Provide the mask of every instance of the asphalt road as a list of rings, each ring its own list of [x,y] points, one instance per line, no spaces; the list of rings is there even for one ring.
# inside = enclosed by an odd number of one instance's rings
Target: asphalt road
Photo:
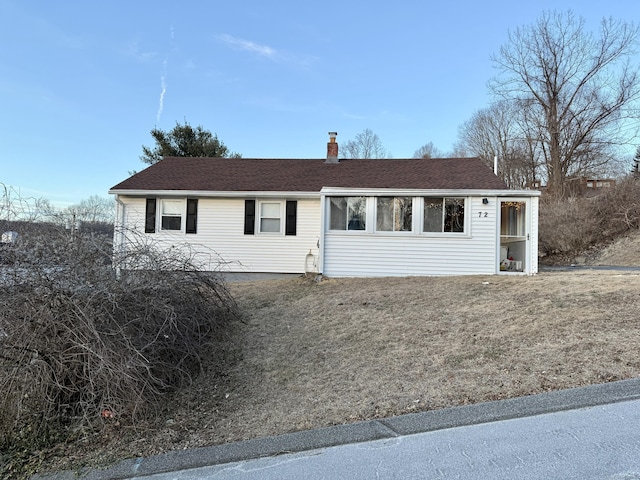
[[[240,479],[244,480],[397,479],[581,479],[640,479],[640,400],[627,402],[443,430],[413,435],[301,452],[144,477],[150,480]]]
[[[129,479],[166,480],[227,479],[255,480],[386,479],[492,479],[575,479],[640,480],[640,378],[482,404],[425,412],[238,443],[171,453],[149,458],[129,459],[105,471],[63,472],[44,478],[102,480]]]

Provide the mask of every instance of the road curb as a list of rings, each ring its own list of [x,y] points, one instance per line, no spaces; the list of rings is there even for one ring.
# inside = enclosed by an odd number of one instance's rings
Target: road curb
[[[640,378],[543,393],[529,396],[410,414],[389,418],[323,428],[240,442],[171,452],[149,457],[124,460],[104,470],[66,471],[43,476],[35,475],[32,480],[121,480],[239,461],[382,439],[451,428],[455,428],[569,410],[640,399]]]

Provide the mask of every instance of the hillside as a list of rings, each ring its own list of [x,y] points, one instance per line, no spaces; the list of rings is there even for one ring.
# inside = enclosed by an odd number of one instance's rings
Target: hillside
[[[228,334],[210,345],[213,353],[191,385],[167,401],[165,409],[147,422],[132,428],[111,417],[74,442],[63,443],[25,458],[41,472],[84,466],[108,465],[121,459],[244,440],[383,417],[520,396],[640,376],[638,320],[640,277],[637,273],[576,269],[544,272],[534,276],[487,276],[327,279],[319,283],[300,278],[235,283],[229,286],[243,315]],[[613,256],[614,250],[630,251],[630,245],[615,245],[601,255],[600,262],[629,258],[625,255]],[[634,261],[638,264],[637,235]]]
[[[614,241],[613,243],[586,256],[577,258],[575,263],[597,266],[601,265],[606,266],[636,266],[640,267],[640,231],[635,231]]]

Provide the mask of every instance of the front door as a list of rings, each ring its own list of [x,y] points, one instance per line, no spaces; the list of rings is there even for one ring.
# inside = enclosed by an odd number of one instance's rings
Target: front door
[[[500,204],[499,216],[500,222],[499,228],[500,234],[500,242],[499,255],[498,259],[500,272],[528,272],[528,267],[527,263],[529,258],[529,240],[530,236],[528,228],[528,200],[518,199],[501,199]]]

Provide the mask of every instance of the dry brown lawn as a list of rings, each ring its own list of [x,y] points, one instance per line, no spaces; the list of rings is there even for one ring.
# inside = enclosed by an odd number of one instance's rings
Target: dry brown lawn
[[[145,456],[171,450],[210,445],[401,414],[538,393],[640,376],[640,272],[576,270],[527,276],[487,276],[362,279],[327,279],[319,283],[301,278],[232,284],[231,288],[242,313],[242,321],[234,324],[232,336],[212,346],[211,361],[190,389],[178,394],[158,420],[132,430],[119,427],[115,421],[84,442],[58,448],[58,459],[46,465],[61,468],[72,465],[108,463],[127,456]]]

